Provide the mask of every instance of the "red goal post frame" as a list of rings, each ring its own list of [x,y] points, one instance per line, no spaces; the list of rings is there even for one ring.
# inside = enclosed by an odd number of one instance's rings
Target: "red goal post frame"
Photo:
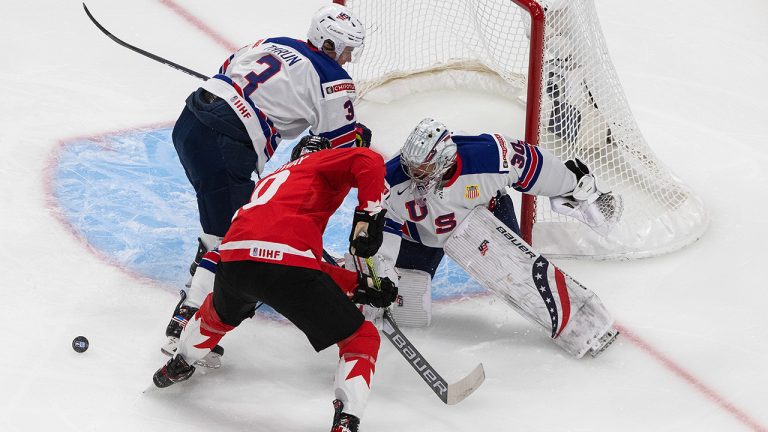
[[[527,88],[525,134],[525,139],[528,144],[539,145],[539,121],[541,105],[541,91],[543,68],[543,56],[545,23],[544,11],[541,5],[535,0],[509,0],[528,12],[531,18],[531,28]],[[535,216],[536,206],[535,196],[523,193],[521,207],[520,223],[521,235],[526,242],[532,244],[532,233]],[[346,0],[333,0],[333,3],[345,5]]]

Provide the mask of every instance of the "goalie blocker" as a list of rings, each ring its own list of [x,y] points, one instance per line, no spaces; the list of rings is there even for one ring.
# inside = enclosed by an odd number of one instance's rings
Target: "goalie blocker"
[[[538,253],[520,237],[483,207],[477,207],[455,231],[444,247],[445,252],[473,278],[519,312],[527,319],[544,328],[556,344],[576,358],[580,358],[588,352],[593,356],[598,355],[614,341],[619,332],[613,328],[613,319],[595,294],[563,272]]]

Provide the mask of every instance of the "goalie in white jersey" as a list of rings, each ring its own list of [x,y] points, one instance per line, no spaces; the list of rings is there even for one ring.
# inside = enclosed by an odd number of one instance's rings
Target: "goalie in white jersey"
[[[294,139],[309,129],[309,133],[327,138],[333,147],[370,146],[370,131],[356,121],[354,109],[355,87],[349,75],[342,67],[362,50],[365,34],[363,26],[345,7],[333,4],[322,8],[314,15],[305,41],[284,37],[266,38],[241,48],[227,59],[216,74],[190,95],[172,133],[173,142],[187,176],[196,191],[202,232],[195,261],[190,269],[193,275],[205,252],[218,246],[229,227],[233,213],[248,202],[255,185],[250,176],[254,172],[260,175],[266,162],[272,157],[281,139]],[[166,331],[170,341],[163,351],[171,355],[183,326],[200,306],[212,287],[192,285],[177,306]]]
[[[390,188],[390,194],[384,205],[388,210],[385,220],[384,243],[374,260],[378,273],[395,280],[398,272],[401,277],[399,285],[401,295],[407,296],[413,280],[429,283],[445,253],[444,246],[476,207],[488,207],[497,219],[519,236],[519,228],[511,198],[507,194],[507,188],[534,195],[549,196],[554,210],[580,220],[601,234],[606,234],[619,219],[622,207],[621,197],[599,191],[595,178],[584,164],[577,160],[563,162],[544,149],[498,134],[452,135],[445,125],[432,119],[423,119],[408,137],[400,153],[388,162],[386,179]],[[430,319],[428,291],[424,300],[410,298],[411,303],[424,304],[421,321],[414,324],[427,325]]]

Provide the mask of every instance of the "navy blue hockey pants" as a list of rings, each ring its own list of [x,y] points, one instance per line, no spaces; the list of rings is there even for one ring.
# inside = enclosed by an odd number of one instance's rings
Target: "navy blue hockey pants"
[[[201,225],[203,232],[222,237],[227,233],[234,212],[249,201],[255,184],[251,179],[252,172],[256,169],[258,158],[243,124],[225,100],[214,97],[204,89],[198,89],[187,98],[185,107],[175,125],[172,134],[173,143],[188,179],[196,192]]]
[[[444,249],[429,247],[422,244],[410,241],[404,239],[401,243],[395,267],[425,271],[433,278],[438,267],[444,255]],[[519,235],[520,231],[512,200],[508,195],[503,195],[497,200],[492,212],[497,218]]]

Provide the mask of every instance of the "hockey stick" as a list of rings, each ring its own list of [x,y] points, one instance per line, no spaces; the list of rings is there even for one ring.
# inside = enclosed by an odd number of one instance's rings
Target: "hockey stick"
[[[480,387],[484,381],[485,375],[482,363],[478,364],[473,371],[463,378],[453,383],[447,383],[437,372],[398,328],[388,308],[384,313],[385,324],[382,330],[388,339],[441,400],[448,405],[454,405],[462,401]]]
[[[482,364],[478,365],[471,373],[453,384],[449,384],[437,373],[399,329],[389,310],[385,310],[384,317],[388,327],[383,330],[388,339],[409,362],[426,383],[430,385],[435,394],[446,404],[451,405],[459,403],[477,389],[483,383],[485,376]],[[89,18],[100,31],[117,43],[133,51],[195,77],[207,81],[209,77],[132,45],[116,37],[100,24],[92,15],[84,2],[83,7]],[[338,266],[338,262],[323,249],[323,256],[329,264]],[[369,257],[366,261],[371,271],[373,271]],[[379,283],[378,276],[374,278],[377,287]]]
[[[190,75],[205,81],[209,79],[209,77],[200,73],[163,58],[139,48],[128,43],[116,37],[100,24],[93,16],[90,12],[85,3],[83,5],[85,12],[96,27],[111,39],[120,45],[156,61],[169,66]]]
[[[382,330],[387,338],[442,401],[449,405],[454,405],[462,401],[477,389],[484,382],[485,374],[481,363],[468,375],[456,382],[449,384],[429,363],[400,330],[387,307],[384,312],[384,325]],[[371,258],[367,258],[365,261],[374,282],[374,286],[380,289],[380,280],[376,274]],[[323,249],[323,257],[329,264],[339,267],[338,263],[328,252]],[[353,264],[359,271],[356,256]]]
[[[485,375],[482,363],[478,364],[473,371],[463,378],[450,384],[435,370],[400,330],[395,321],[388,307],[384,311],[384,325],[382,330],[387,338],[442,401],[449,405],[454,405],[462,401],[480,387],[484,381]],[[366,258],[365,261],[376,288],[380,288],[380,280],[375,271],[371,258]]]

